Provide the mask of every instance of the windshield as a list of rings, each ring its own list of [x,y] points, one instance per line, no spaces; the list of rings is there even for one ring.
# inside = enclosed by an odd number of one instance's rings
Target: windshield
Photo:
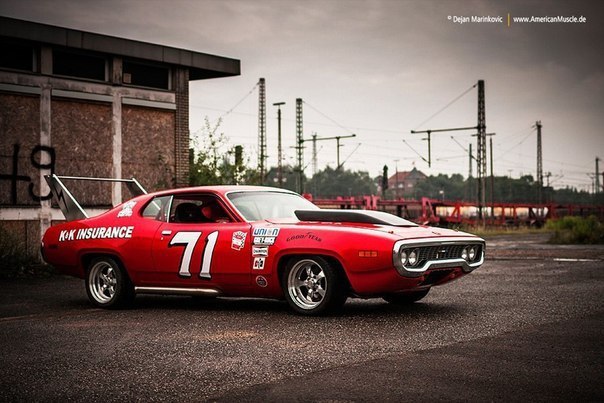
[[[299,195],[295,194],[267,191],[259,191],[257,192],[239,192],[229,193],[227,196],[242,216],[248,221],[256,221],[272,219],[292,218],[296,219],[294,212],[296,210],[317,210],[319,208]]]

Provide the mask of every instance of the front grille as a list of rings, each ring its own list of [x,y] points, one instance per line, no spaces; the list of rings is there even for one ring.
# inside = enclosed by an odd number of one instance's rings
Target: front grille
[[[458,259],[462,258],[462,250],[470,245],[476,247],[476,253],[474,259],[468,262],[472,263],[480,260],[482,253],[482,246],[478,244],[463,243],[463,244],[426,245],[415,248],[411,247],[406,249],[410,251],[416,248],[419,252],[418,262],[412,267],[421,267],[428,262],[435,262],[454,259]]]
[[[464,245],[446,245],[442,246],[428,246],[420,248],[420,261],[431,261],[451,259],[460,258]]]
[[[474,237],[443,237],[443,238],[431,240],[400,240],[395,243],[393,249],[393,263],[398,272],[403,276],[410,277],[416,277],[430,269],[460,267],[466,272],[470,272],[480,266],[484,260],[485,244],[482,239]],[[475,253],[470,260],[470,252]]]

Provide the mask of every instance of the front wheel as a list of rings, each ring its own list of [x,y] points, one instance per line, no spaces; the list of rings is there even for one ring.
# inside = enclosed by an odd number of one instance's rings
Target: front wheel
[[[400,293],[387,295],[383,297],[384,300],[392,304],[399,305],[408,305],[413,303],[422,299],[429,293],[430,289],[429,288],[424,290],[404,293]]]
[[[283,273],[282,284],[287,302],[296,312],[306,315],[319,315],[328,313],[341,308],[347,299],[346,290],[346,279],[340,271],[323,258],[314,256],[294,259],[289,261]]]
[[[101,257],[92,260],[88,268],[86,279],[86,289],[88,297],[93,304],[99,307],[110,309],[122,307],[130,303],[134,297],[134,288],[124,269],[111,257]]]

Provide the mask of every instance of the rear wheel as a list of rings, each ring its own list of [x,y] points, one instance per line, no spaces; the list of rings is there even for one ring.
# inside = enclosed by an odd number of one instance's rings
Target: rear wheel
[[[413,303],[422,299],[429,293],[430,289],[429,288],[424,290],[404,293],[400,293],[387,295],[383,297],[384,300],[392,304],[399,305],[408,305]]]
[[[282,275],[282,283],[286,299],[289,304],[296,312],[306,315],[317,315],[329,313],[342,307],[346,300],[346,280],[343,274],[322,257],[313,256],[293,259],[289,261]]]
[[[100,257],[92,260],[89,265],[86,277],[86,289],[88,297],[93,304],[99,307],[110,309],[119,308],[127,305],[134,299],[134,288],[124,269],[112,257]]]

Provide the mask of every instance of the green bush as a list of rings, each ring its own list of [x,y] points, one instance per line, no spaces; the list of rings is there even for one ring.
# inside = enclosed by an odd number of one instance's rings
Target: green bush
[[[556,220],[548,220],[545,227],[553,232],[550,243],[563,244],[599,244],[604,243],[604,224],[601,223],[596,216],[590,216],[586,218],[580,217],[569,216]]]

